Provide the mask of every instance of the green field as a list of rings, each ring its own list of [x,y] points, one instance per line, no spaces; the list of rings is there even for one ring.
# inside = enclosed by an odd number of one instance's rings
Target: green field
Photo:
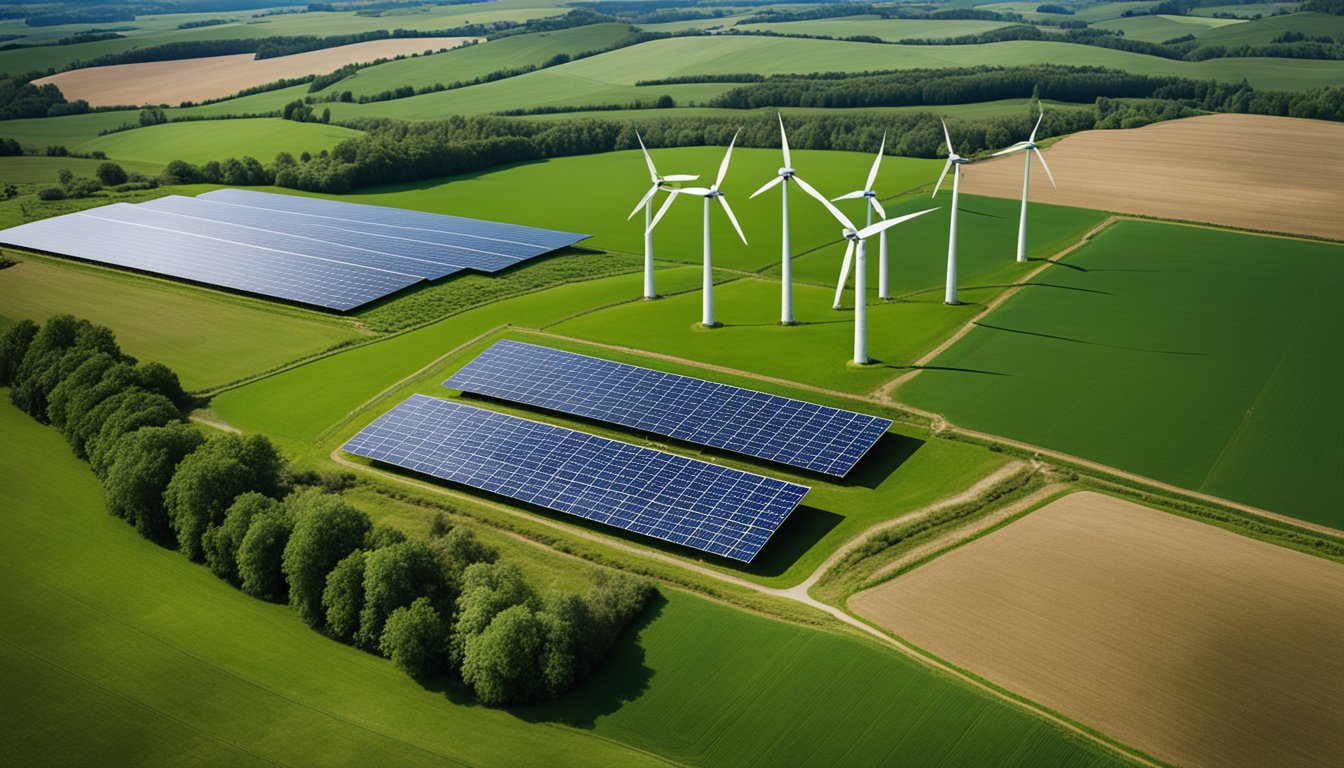
[[[909,39],[921,39],[936,40],[977,34],[1009,25],[1011,22],[972,20],[912,19],[883,19],[875,15],[833,18],[802,21],[743,25],[735,28],[745,31],[768,31],[786,35],[792,34],[817,35],[839,38],[858,36],[876,37],[891,42]]]
[[[111,158],[164,163],[176,159],[197,163],[247,155],[268,163],[281,151],[297,155],[304,151],[316,152],[333,147],[341,141],[361,135],[359,131],[338,126],[298,122],[276,118],[198,121],[169,123],[110,134],[87,141],[77,147],[80,152],[102,151]]]
[[[1344,316],[1337,298],[1344,287],[1344,247],[1153,223],[1125,222],[1108,230],[1037,280],[1043,286],[1027,289],[980,322],[977,328],[896,393],[901,400],[942,413],[957,424],[1046,446],[1164,481],[1344,529],[1339,499],[1344,493],[1344,403],[1344,360],[1338,353]]]
[[[1083,20],[1092,23],[1108,19],[1119,18],[1126,11],[1145,11],[1158,5],[1158,0],[1143,0],[1132,2],[1114,2],[1083,6],[1071,3],[1062,3],[1077,7],[1075,15],[1043,14],[1035,10],[1042,3],[1031,1],[1008,2],[981,4],[974,4],[979,9],[1003,12],[1016,12],[1031,20],[1048,20],[1059,21],[1073,19]]]
[[[470,705],[457,692],[422,688],[386,662],[329,640],[305,627],[288,609],[249,598],[178,555],[140,540],[131,528],[105,514],[98,485],[55,433],[10,407],[6,396],[0,414],[7,440],[0,446],[8,534],[0,540],[0,574],[7,585],[0,600],[0,646],[6,759],[21,764],[102,762],[112,754],[140,765],[307,763],[331,764],[618,765],[658,764],[667,759],[709,766],[775,765],[800,759],[931,766],[971,764],[1105,766],[1123,763],[1012,707],[987,697],[871,642],[780,623],[680,593],[669,593],[594,676],[561,701],[507,712]]]
[[[581,111],[521,116],[516,119],[528,121],[563,121],[581,119],[628,122],[687,117],[734,117],[740,119],[759,117],[814,115],[890,114],[929,113],[945,117],[949,120],[962,119],[973,120],[1002,117],[1019,117],[1030,112],[1036,104],[1029,99],[1007,99],[1001,100],[963,104],[903,107],[850,108],[796,107],[745,109],[736,109],[705,107],[679,107],[671,109],[633,109]],[[1047,110],[1091,109],[1093,105],[1047,100],[1041,100]]]
[[[0,271],[0,316],[9,320],[32,319],[40,322],[55,314],[68,313],[110,326],[129,355],[164,362],[177,371],[187,390],[203,390],[242,378],[360,337],[349,321],[314,312],[278,307],[271,302],[240,297],[163,280],[49,258],[23,255],[19,264]]]
[[[1128,38],[1160,43],[1170,39],[1191,35],[1202,38],[1211,31],[1230,26],[1245,25],[1245,21],[1197,16],[1151,15],[1140,16],[1103,21],[1092,25],[1094,28],[1118,31]]]
[[[356,74],[319,92],[319,97],[334,92],[351,91],[355,96],[370,95],[402,86],[422,87],[470,80],[500,70],[542,64],[558,54],[572,55],[608,47],[632,34],[631,26],[624,24],[611,23],[585,26],[551,32],[511,36],[426,57],[395,61],[359,70]]]
[[[1318,13],[1297,13],[1280,16],[1268,17],[1239,24],[1229,25],[1212,30],[1200,36],[1200,43],[1215,45],[1269,44],[1274,37],[1288,31],[1297,31],[1312,37],[1324,35],[1337,39],[1344,34],[1344,16]]]
[[[1279,10],[1293,11],[1300,6],[1301,2],[1267,2],[1263,3],[1253,3],[1207,6],[1191,8],[1190,13],[1197,16],[1212,16],[1219,13],[1231,13],[1244,18],[1259,14],[1267,17]]]
[[[0,157],[0,180],[6,183],[46,185],[57,183],[60,170],[67,169],[77,176],[93,177],[99,165],[107,161],[94,159],[67,157],[18,156],[14,157]],[[154,176],[162,169],[162,165],[151,162],[127,161],[118,161],[126,171]]]

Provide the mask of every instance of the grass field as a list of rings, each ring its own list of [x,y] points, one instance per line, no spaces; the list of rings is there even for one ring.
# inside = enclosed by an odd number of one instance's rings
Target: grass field
[[[21,415],[4,398],[0,420],[9,439],[0,444],[0,472],[9,491],[3,514],[10,533],[0,540],[0,573],[8,586],[0,598],[0,656],[7,674],[0,678],[6,758],[23,764],[99,761],[114,753],[143,765],[224,762],[235,765],[321,761],[325,764],[633,765],[675,760],[710,766],[774,765],[799,758],[933,766],[993,762],[1012,765],[1109,766],[1119,761],[1027,715],[869,642],[775,622],[680,593],[670,593],[592,678],[560,702],[503,712],[466,704],[457,693],[423,689],[384,661],[326,639],[306,628],[287,608],[250,599],[176,553],[155,547],[103,512],[101,494],[88,469],[74,459],[57,433]]]
[[[1076,493],[1053,502],[1006,527],[849,600],[854,610],[922,648],[1178,766],[1242,768],[1271,765],[1328,766],[1344,751],[1344,662],[1335,651],[1344,626],[1344,565],[1236,535],[1201,523],[1097,493]]]
[[[1121,222],[1069,256],[1064,268],[1055,268],[980,322],[978,327],[897,392],[899,399],[942,413],[957,424],[1043,445],[1165,481],[1343,529],[1339,499],[1344,493],[1344,477],[1337,471],[1344,459],[1344,359],[1337,355],[1344,318],[1336,298],[1344,287],[1344,251],[1341,246],[1244,235],[1155,223]]]
[[[633,109],[581,111],[521,116],[516,119],[530,121],[563,121],[588,118],[597,120],[639,122],[647,120],[686,117],[734,117],[740,119],[781,114],[787,117],[793,115],[900,114],[925,112],[945,116],[948,120],[990,118],[1007,116],[1018,117],[1034,108],[1030,99],[1006,99],[994,101],[947,105],[903,107],[850,108],[794,107],[747,109],[736,109],[705,107],[678,107],[670,109]],[[1093,105],[1044,100],[1045,108],[1051,110],[1090,109]]]
[[[1232,46],[1244,44],[1269,44],[1274,37],[1288,31],[1297,31],[1312,37],[1323,35],[1338,39],[1340,35],[1344,35],[1344,17],[1331,14],[1315,13],[1295,13],[1281,16],[1273,16],[1218,28],[1200,36],[1200,43]],[[1246,5],[1247,9],[1260,7]]]
[[[1233,25],[1245,25],[1246,21],[1198,16],[1146,15],[1105,21],[1091,25],[1095,28],[1118,31],[1128,38],[1160,43],[1167,40],[1192,34],[1201,39],[1210,31]]]
[[[60,170],[67,169],[77,176],[93,177],[99,165],[106,161],[102,160],[68,157],[22,156],[0,157],[0,177],[5,183],[47,185],[57,183]],[[154,162],[130,161],[117,161],[125,170],[150,176],[158,175],[163,165]]]
[[[915,19],[885,19],[872,15],[773,23],[748,24],[733,28],[744,31],[767,31],[783,34],[819,35],[840,38],[856,36],[869,36],[892,42],[909,39],[921,39],[936,40],[977,34],[1009,25],[1010,22],[975,20]]]
[[[1207,6],[1191,8],[1190,13],[1197,16],[1212,16],[1219,13],[1231,13],[1244,18],[1259,14],[1267,18],[1278,10],[1294,10],[1300,6],[1301,2],[1266,2],[1262,3],[1253,3]]]
[[[304,151],[316,152],[336,146],[342,140],[359,136],[361,132],[338,126],[315,123],[303,123],[275,118],[247,119],[169,123],[110,134],[89,140],[77,146],[80,152],[104,151],[110,158],[163,163],[177,159],[198,163],[248,155],[269,164],[281,150],[296,155]]]
[[[43,257],[24,255],[20,264],[0,271],[0,315],[10,320],[31,319],[40,322],[53,314],[68,313],[110,326],[124,350],[138,358],[163,362],[177,371],[186,389],[201,390],[220,385],[360,337],[349,321],[298,309],[278,308],[273,304],[166,281]]]

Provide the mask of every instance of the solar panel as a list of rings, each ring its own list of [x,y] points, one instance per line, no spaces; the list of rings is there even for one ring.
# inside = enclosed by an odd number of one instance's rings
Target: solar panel
[[[358,248],[403,256],[458,268],[469,268],[484,272],[493,272],[518,264],[517,258],[488,251],[454,244],[460,238],[439,233],[421,232],[374,225],[363,225],[368,231],[352,230],[360,224],[347,225],[339,221],[289,213],[281,211],[219,203],[197,198],[178,196],[167,196],[142,203],[136,206],[194,218],[242,225],[266,231],[284,233],[317,241],[341,244]]]
[[[37,221],[0,231],[0,243],[34,250],[58,254],[336,310],[348,310],[421,281],[420,277],[339,263],[101,218],[81,212]]]
[[[350,453],[669,542],[749,563],[807,493],[807,487],[425,395],[414,395],[367,426],[343,447]]]
[[[178,215],[137,205],[119,203],[85,211],[85,215],[222,241],[228,243],[265,248],[305,257],[390,271],[430,279],[436,279],[462,270],[458,267],[447,266],[388,253],[368,250],[245,226]]]
[[[589,418],[835,476],[845,476],[891,425],[891,420],[688,377],[515,341],[498,341],[443,383],[445,387]]]
[[[205,193],[199,197],[208,201],[275,210],[344,222],[339,226],[365,229],[366,225],[401,230],[407,237],[416,237],[416,233],[435,232],[453,236],[456,243],[510,256],[522,260],[585,240],[589,235],[439,214],[301,196],[277,194],[235,189],[225,189]]]

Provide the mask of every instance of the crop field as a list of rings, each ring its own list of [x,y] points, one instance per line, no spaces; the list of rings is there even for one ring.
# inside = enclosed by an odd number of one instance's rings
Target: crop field
[[[1034,108],[1029,99],[1006,99],[994,101],[932,106],[856,108],[785,107],[779,108],[740,109],[706,107],[679,107],[672,109],[631,109],[564,112],[523,116],[517,119],[529,121],[564,121],[587,118],[600,120],[638,123],[642,121],[671,117],[734,117],[741,119],[781,114],[785,117],[806,115],[889,114],[930,113],[944,117],[950,121],[958,119],[978,119],[1000,117],[1019,117]],[[1090,109],[1092,105],[1048,100],[1043,100],[1045,108],[1051,110],[1067,110]]]
[[[1320,13],[1295,13],[1279,16],[1267,17],[1242,24],[1221,27],[1200,35],[1200,42],[1214,45],[1268,44],[1275,37],[1287,31],[1296,31],[1314,37],[1323,35],[1336,38],[1344,32],[1344,17]],[[1261,6],[1245,6],[1247,10]]]
[[[1231,13],[1243,18],[1248,18],[1254,15],[1259,14],[1271,19],[1271,14],[1281,10],[1294,11],[1302,4],[1298,2],[1265,2],[1257,3],[1203,6],[1191,9],[1190,14],[1200,16],[1211,16],[1221,13]]]
[[[249,87],[280,80],[330,72],[348,64],[367,62],[382,58],[456,47],[473,38],[435,37],[431,38],[401,38],[376,40],[278,57],[256,59],[252,53],[168,61],[122,64],[71,70],[34,81],[39,86],[48,83],[56,84],[69,100],[84,99],[94,106],[113,106],[143,104],[179,104],[183,102],[222,98]]]
[[[1344,240],[1344,218],[1338,215],[1341,200],[1337,169],[1344,166],[1344,125],[1325,121],[1250,115],[1218,114],[1165,122],[1131,130],[1083,132],[1066,137],[1044,151],[1060,187],[1052,190],[1034,160],[1032,200],[1070,206],[1089,207],[1148,216],[1204,222],[1242,228]],[[1014,156],[978,163],[965,179],[965,191],[1009,198],[1021,198],[1022,157]],[[1292,148],[1291,152],[1265,152],[1264,147]]]
[[[911,19],[883,19],[874,15],[773,23],[748,24],[734,28],[746,31],[769,31],[785,35],[792,34],[818,35],[840,38],[863,36],[876,37],[889,42],[911,39],[924,39],[933,40],[977,34],[1009,25],[1010,22],[979,20]]]
[[[177,159],[198,163],[230,157],[252,156],[267,164],[281,151],[297,155],[304,151],[317,152],[332,148],[343,140],[359,136],[361,132],[345,127],[316,123],[303,123],[275,118],[252,118],[221,121],[193,121],[161,124],[97,137],[77,146],[80,152],[102,151],[114,159],[164,164]]]
[[[0,178],[6,183],[43,185],[56,184],[61,169],[68,169],[77,176],[93,176],[99,165],[106,161],[84,158],[32,156],[0,157]],[[162,165],[152,162],[118,161],[126,171],[154,176],[162,169]]]
[[[1232,25],[1248,24],[1245,20],[1214,18],[1203,16],[1146,15],[1099,22],[1091,26],[1101,29],[1121,31],[1128,38],[1160,43],[1169,39],[1190,35],[1202,38],[1208,31]]]
[[[20,263],[0,271],[0,315],[10,320],[31,319],[40,322],[55,314],[68,313],[110,326],[128,353],[144,359],[161,361],[175,369],[187,390],[205,390],[362,337],[348,321],[313,312],[277,308],[271,303],[136,275],[49,258],[23,254]]]
[[[557,762],[623,766],[685,761],[703,765],[773,765],[804,750],[816,758],[942,766],[993,759],[1015,765],[1110,766],[1117,760],[1012,707],[952,681],[869,641],[779,623],[672,591],[621,644],[601,672],[558,703],[501,711],[464,704],[455,690],[424,689],[389,664],[309,631],[288,609],[249,598],[174,553],[145,543],[127,526],[104,513],[98,485],[57,434],[20,414],[4,399],[0,415],[8,439],[1,446],[8,534],[0,542],[0,571],[9,586],[0,600],[4,700],[13,704],[0,726],[12,760],[80,762],[125,754],[144,765],[220,761],[234,765],[318,761],[335,765],[393,761],[399,764],[553,765]],[[62,724],[58,729],[27,727],[33,722]]]
[[[1344,664],[1336,650],[1344,628],[1344,565],[1249,539],[1188,519],[1096,493],[1074,493],[889,582],[850,598],[853,610],[936,655],[1176,765],[1200,766],[1331,765],[1344,749]]]
[[[1155,223],[1120,222],[1099,235],[1029,287],[978,322],[979,326],[896,392],[900,400],[944,414],[957,424],[1046,446],[1165,481],[1337,528],[1344,528],[1339,499],[1344,493],[1344,477],[1337,471],[1344,457],[1344,359],[1336,354],[1344,310],[1335,299],[1344,288],[1344,249],[1339,245],[1279,239]]]

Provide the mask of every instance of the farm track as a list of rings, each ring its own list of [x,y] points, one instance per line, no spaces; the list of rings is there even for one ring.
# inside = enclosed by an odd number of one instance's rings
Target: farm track
[[[440,495],[486,506],[506,514],[544,525],[564,533],[644,558],[653,559],[728,584],[764,595],[793,601],[821,612],[920,663],[956,678],[967,685],[1049,721],[1059,727],[1139,764],[1156,768],[1161,765],[1052,712],[1013,696],[951,665],[924,654],[916,648],[835,606],[816,599],[805,593],[798,595],[792,589],[772,588],[700,565],[683,561],[671,555],[523,512],[467,494],[422,481],[379,470],[342,457],[339,446],[331,451],[330,458],[344,467]],[[966,495],[968,491],[911,513],[905,517],[921,517],[932,513]],[[512,534],[520,540],[551,552],[555,551],[549,546],[517,534]],[[821,573],[828,567],[829,560],[817,569]],[[668,585],[673,588],[686,589],[680,585]]]

